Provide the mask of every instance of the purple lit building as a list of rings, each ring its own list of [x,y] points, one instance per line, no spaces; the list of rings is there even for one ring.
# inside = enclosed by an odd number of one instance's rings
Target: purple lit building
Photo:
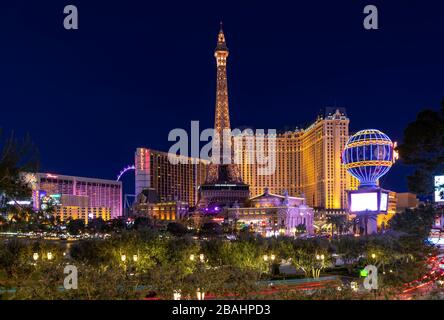
[[[41,196],[60,195],[63,200],[69,195],[84,199],[84,206],[91,208],[109,208],[111,214],[111,218],[116,218],[122,216],[122,182],[118,181],[62,175],[56,175],[48,173],[30,174],[34,177],[28,180],[32,186],[34,207],[40,207]],[[68,203],[61,203],[61,205],[70,206],[74,204]]]

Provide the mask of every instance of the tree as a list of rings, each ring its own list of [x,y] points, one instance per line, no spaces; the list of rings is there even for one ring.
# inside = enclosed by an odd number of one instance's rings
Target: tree
[[[69,233],[73,235],[77,235],[83,231],[84,231],[85,227],[85,223],[84,220],[80,219],[73,219],[75,220],[70,220],[67,225],[67,229]]]
[[[292,240],[282,241],[280,250],[282,256],[288,257],[295,268],[302,271],[306,277],[312,276],[313,278],[317,278],[320,276],[320,272],[330,263],[331,257],[329,252],[330,248],[329,243],[319,239],[296,239]]]
[[[107,221],[105,228],[105,230],[118,233],[119,232],[121,232],[126,229],[126,226],[124,220],[120,218],[115,218],[108,221]]]
[[[338,236],[344,232],[345,230],[349,225],[347,222],[347,217],[343,215],[328,215],[327,218],[327,222],[331,224],[332,225],[332,229],[331,230],[332,236],[334,236],[334,231],[336,228],[336,233]]]
[[[347,269],[348,273],[351,274],[354,267],[358,266],[359,259],[365,250],[364,245],[366,240],[361,237],[357,238],[353,236],[344,236],[339,239],[333,240],[332,244],[335,249],[336,253],[337,253]]]
[[[93,266],[97,266],[101,264],[110,264],[111,262],[112,256],[106,241],[85,239],[85,240],[78,241],[73,244],[70,251],[70,256],[74,261],[84,263]]]
[[[98,218],[92,219],[88,222],[87,229],[91,231],[96,233],[101,232],[104,230],[105,226],[104,220],[100,217]]]
[[[444,166],[444,101],[443,99],[441,110],[438,111],[427,109],[419,113],[415,121],[409,124],[404,132],[403,143],[397,147],[401,158],[405,164],[415,167],[414,173],[408,177],[408,187],[413,192],[424,195],[429,195],[433,193],[433,175],[437,173],[442,173]]]
[[[187,232],[187,228],[182,224],[177,222],[169,222],[167,226],[167,231],[173,235],[174,236],[180,237],[184,236]]]
[[[432,227],[437,213],[432,205],[422,205],[412,210],[411,209],[407,209],[403,212],[395,215],[389,222],[389,227],[396,231],[404,232],[412,236],[414,236],[423,241],[429,236]]]
[[[136,217],[134,223],[134,229],[138,230],[139,231],[152,229],[152,225],[153,225],[151,220],[149,217],[145,217],[139,216],[141,217]]]
[[[28,136],[27,136],[21,141],[15,138],[13,133],[9,138],[4,141],[2,149],[0,153],[0,193],[4,196],[4,200],[19,200],[23,198],[28,198],[31,194],[31,190],[27,178],[30,177],[22,174],[26,172],[36,172],[38,168],[38,152]]]
[[[207,222],[203,224],[200,230],[200,234],[203,236],[204,236],[208,237],[221,235],[223,230],[222,229],[221,225],[215,222]]]

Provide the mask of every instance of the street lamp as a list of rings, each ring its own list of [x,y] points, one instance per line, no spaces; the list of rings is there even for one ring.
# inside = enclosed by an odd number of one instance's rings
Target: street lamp
[[[350,283],[351,289],[355,292],[357,292],[359,289],[357,282],[352,282]]]
[[[121,256],[121,261],[124,262],[126,261],[126,256],[127,255],[123,254]]]
[[[47,252],[47,258],[48,260],[52,260],[53,256],[52,252]]]
[[[33,260],[36,261],[38,260],[39,256],[39,254],[37,253],[33,253]]]
[[[180,300],[181,298],[181,290],[174,290],[173,293],[173,299],[176,300]]]
[[[204,263],[202,262],[204,262],[204,257],[205,259],[204,254],[200,254],[199,256],[200,262]]]
[[[194,261],[195,257],[194,253],[193,255],[192,253],[189,258],[190,258],[191,261]]]
[[[325,258],[324,254],[319,255],[318,253],[316,256],[316,260],[321,260],[322,262],[326,259]]]
[[[197,295],[197,299],[200,300],[204,300],[205,298],[205,292],[200,290],[200,288],[198,288],[196,293]]]
[[[374,253],[372,254],[371,255],[372,259],[375,259],[376,258],[376,254]]]
[[[275,256],[273,253],[271,256],[271,260],[274,261],[276,257]]]
[[[268,261],[268,255],[264,255],[263,258],[264,261]]]
[[[136,255],[133,255],[133,261],[136,262],[138,261],[138,255],[134,254]]]

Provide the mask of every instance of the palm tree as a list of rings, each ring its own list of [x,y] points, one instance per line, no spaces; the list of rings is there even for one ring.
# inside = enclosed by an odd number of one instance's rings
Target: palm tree
[[[340,215],[328,215],[327,218],[327,222],[331,224],[332,228],[331,229],[332,238],[334,235],[334,229],[336,229],[336,232],[338,236],[343,233],[343,232],[347,225],[348,227],[348,222],[346,218],[346,216]]]

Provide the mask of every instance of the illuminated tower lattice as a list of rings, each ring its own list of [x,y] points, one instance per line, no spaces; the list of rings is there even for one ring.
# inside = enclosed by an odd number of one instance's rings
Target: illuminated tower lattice
[[[231,128],[230,123],[228,97],[227,74],[227,59],[229,52],[226,43],[222,25],[218,35],[218,40],[214,55],[216,59],[217,69],[216,106],[215,107],[215,134],[213,139],[212,158],[212,163],[209,165],[205,183],[199,187],[199,198],[198,205],[199,209],[206,213],[216,212],[223,207],[229,207],[236,203],[242,203],[248,199],[249,195],[249,186],[242,182],[240,171],[237,165],[233,162],[232,137],[227,134]]]
[[[227,58],[229,54],[224,35],[221,23],[221,28],[219,32],[217,44],[214,54],[216,59],[217,69],[216,106],[215,104],[215,125],[214,123],[215,134],[213,142],[213,163],[209,165],[206,184],[217,183],[241,183],[242,181],[239,169],[236,164],[232,164],[233,154],[231,146],[231,137],[224,137],[224,129],[227,133],[231,128],[230,124],[227,79]],[[224,153],[223,150],[231,150],[227,153]]]

